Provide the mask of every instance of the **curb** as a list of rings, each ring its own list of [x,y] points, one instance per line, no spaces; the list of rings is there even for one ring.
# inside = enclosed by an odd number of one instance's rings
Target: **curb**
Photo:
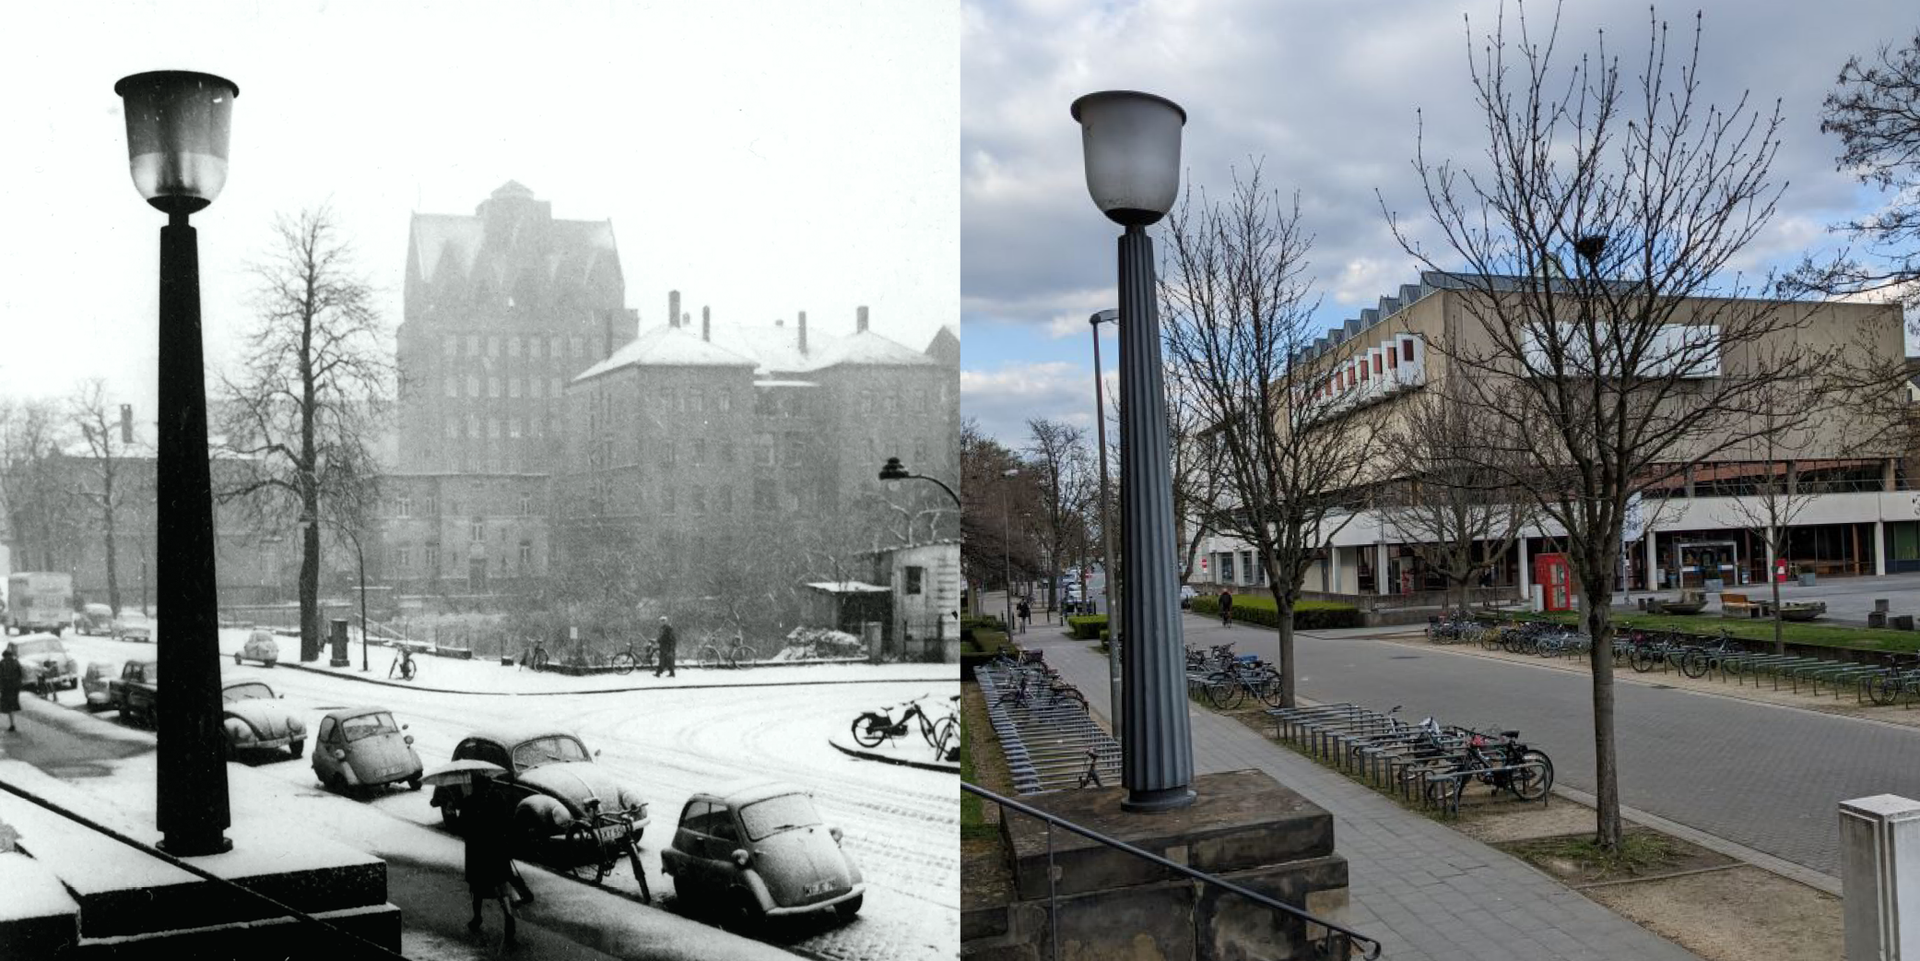
[[[835,737],[830,736],[827,740],[830,745],[841,752],[858,759],[875,761],[943,773],[958,775],[960,770],[959,762],[918,761],[881,754],[864,749],[843,744]]]
[[[423,686],[412,682],[363,675],[357,671],[347,672],[281,660],[278,667],[371,684],[426,692],[483,696],[526,697],[606,694],[704,689],[810,686],[825,684],[873,684],[903,682],[914,683],[942,683],[958,680],[957,664],[953,676],[857,679],[836,681],[794,681],[699,683],[669,686],[648,686],[603,688],[586,690],[532,691],[492,691]]]

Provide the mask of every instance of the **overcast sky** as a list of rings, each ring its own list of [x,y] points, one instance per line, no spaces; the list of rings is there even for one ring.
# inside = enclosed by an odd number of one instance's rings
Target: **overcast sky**
[[[1405,220],[1424,210],[1414,170],[1416,109],[1425,112],[1428,157],[1480,161],[1486,149],[1469,82],[1466,16],[1480,36],[1502,9],[1496,0],[1120,0],[1100,4],[1068,0],[966,0],[963,47],[963,402],[966,415],[1011,447],[1026,445],[1025,419],[1042,415],[1092,426],[1092,363],[1087,316],[1114,303],[1116,227],[1100,215],[1085,192],[1079,131],[1067,108],[1078,95],[1102,89],[1139,89],[1169,97],[1186,108],[1183,185],[1229,190],[1234,171],[1263,160],[1265,182],[1283,192],[1300,191],[1303,227],[1316,238],[1312,259],[1326,325],[1334,325],[1417,277],[1417,266],[1390,237],[1375,191]],[[1770,229],[1740,267],[1764,270],[1826,240],[1823,226],[1875,204],[1877,196],[1833,169],[1838,140],[1819,131],[1819,105],[1848,56],[1912,37],[1920,19],[1912,0],[1712,0],[1657,8],[1680,55],[1691,42],[1695,11],[1704,12],[1700,71],[1709,100],[1729,106],[1745,91],[1765,109],[1780,99],[1786,122],[1772,175],[1788,185]],[[1629,78],[1646,56],[1651,17],[1645,4],[1568,2],[1561,16],[1561,54],[1589,53],[1601,27]],[[1536,31],[1552,17],[1553,4],[1527,4]],[[1115,357],[1110,334],[1102,355],[1110,375]]]
[[[6,338],[0,344],[0,393],[62,398],[84,377],[105,377],[111,401],[136,403],[142,423],[154,420],[159,213],[142,202],[129,178],[118,78],[150,69],[214,72],[236,83],[230,173],[223,195],[192,220],[199,230],[208,361],[218,363],[251,320],[246,263],[264,250],[274,215],[330,202],[393,326],[399,324],[410,213],[466,214],[508,179],[527,185],[562,219],[612,220],[630,305],[647,325],[662,321],[668,289],[683,291],[683,310],[712,305],[715,323],[767,323],[805,309],[816,330],[852,333],[857,305],[871,306],[873,329],[917,348],[959,317],[959,5],[947,2],[730,0],[650,3],[165,2],[14,5],[0,30],[0,85],[12,93],[0,179],[10,186],[0,272]]]

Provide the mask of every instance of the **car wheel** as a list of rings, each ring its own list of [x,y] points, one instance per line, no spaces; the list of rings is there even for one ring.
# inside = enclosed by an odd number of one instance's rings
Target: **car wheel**
[[[409,790],[417,792],[422,789],[423,782],[421,774],[417,773],[406,780]]]
[[[234,662],[237,666],[241,665],[242,661],[242,657],[240,653],[236,652],[234,655]]]
[[[759,926],[765,918],[757,899],[748,891],[736,889],[729,903],[729,919],[735,926],[745,929]]]
[[[290,742],[289,747],[290,754],[295,758],[301,757],[304,752],[304,739],[296,739]]]
[[[326,784],[328,789],[338,794],[345,795],[349,793],[349,786],[343,774],[337,773]]]
[[[835,905],[834,909],[839,918],[844,921],[851,921],[859,911],[863,905],[864,894],[860,894]]]

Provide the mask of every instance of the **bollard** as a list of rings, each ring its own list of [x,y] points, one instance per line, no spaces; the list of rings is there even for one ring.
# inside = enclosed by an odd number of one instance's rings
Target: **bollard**
[[[1840,802],[1840,828],[1846,961],[1920,961],[1920,802],[1888,794]]]
[[[1890,603],[1889,599],[1875,599],[1874,604],[1874,611],[1884,613],[1890,611]]]
[[[349,621],[337,618],[330,621],[331,631],[330,635],[331,645],[330,667],[336,667],[351,666],[347,653]]]

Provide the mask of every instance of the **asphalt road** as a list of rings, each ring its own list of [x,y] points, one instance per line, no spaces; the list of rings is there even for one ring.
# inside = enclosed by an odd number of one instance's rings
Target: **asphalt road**
[[[1920,798],[1920,730],[1630,682],[1616,681],[1616,731],[1622,803],[1837,877],[1839,872],[1838,802],[1884,792]],[[1590,676],[1376,640],[1343,633],[1297,635],[1298,694],[1322,702],[1346,701],[1385,711],[1398,703],[1412,721],[1432,714],[1444,723],[1483,728],[1518,729],[1529,743],[1550,753],[1558,782],[1591,793],[1595,786]],[[1276,634],[1241,624],[1225,630],[1216,621],[1189,615],[1184,618],[1187,644],[1197,647],[1232,639],[1238,651],[1276,656]]]
[[[856,760],[829,747],[827,734],[842,731],[860,711],[929,693],[929,683],[825,684],[753,689],[701,688],[526,697],[451,694],[361,683],[347,677],[223,662],[225,676],[263,679],[307,720],[310,736],[325,709],[370,703],[391,708],[415,738],[415,748],[429,768],[446,761],[459,738],[487,724],[544,724],[575,731],[604,767],[637,788],[650,805],[652,824],[646,831],[642,857],[657,908],[703,920],[702,906],[680,903],[669,879],[660,874],[659,848],[670,841],[679,812],[689,794],[744,780],[780,779],[811,788],[824,819],[842,828],[869,886],[859,918],[847,925],[802,925],[766,935],[769,942],[807,956],[852,961],[895,961],[952,957],[958,941],[958,786],[952,775]],[[400,789],[354,801],[427,831],[445,832],[427,794]],[[98,638],[69,638],[67,646],[79,662],[150,657],[153,647]],[[308,759],[290,760],[283,754],[245,761],[257,771],[304,790],[319,791]],[[606,882],[638,903],[639,887],[624,862]],[[407,910],[409,893],[397,887],[392,900]],[[241,634],[228,631],[222,647],[237,648]],[[81,702],[78,692],[61,696],[67,706]],[[954,690],[934,690],[941,700]]]

